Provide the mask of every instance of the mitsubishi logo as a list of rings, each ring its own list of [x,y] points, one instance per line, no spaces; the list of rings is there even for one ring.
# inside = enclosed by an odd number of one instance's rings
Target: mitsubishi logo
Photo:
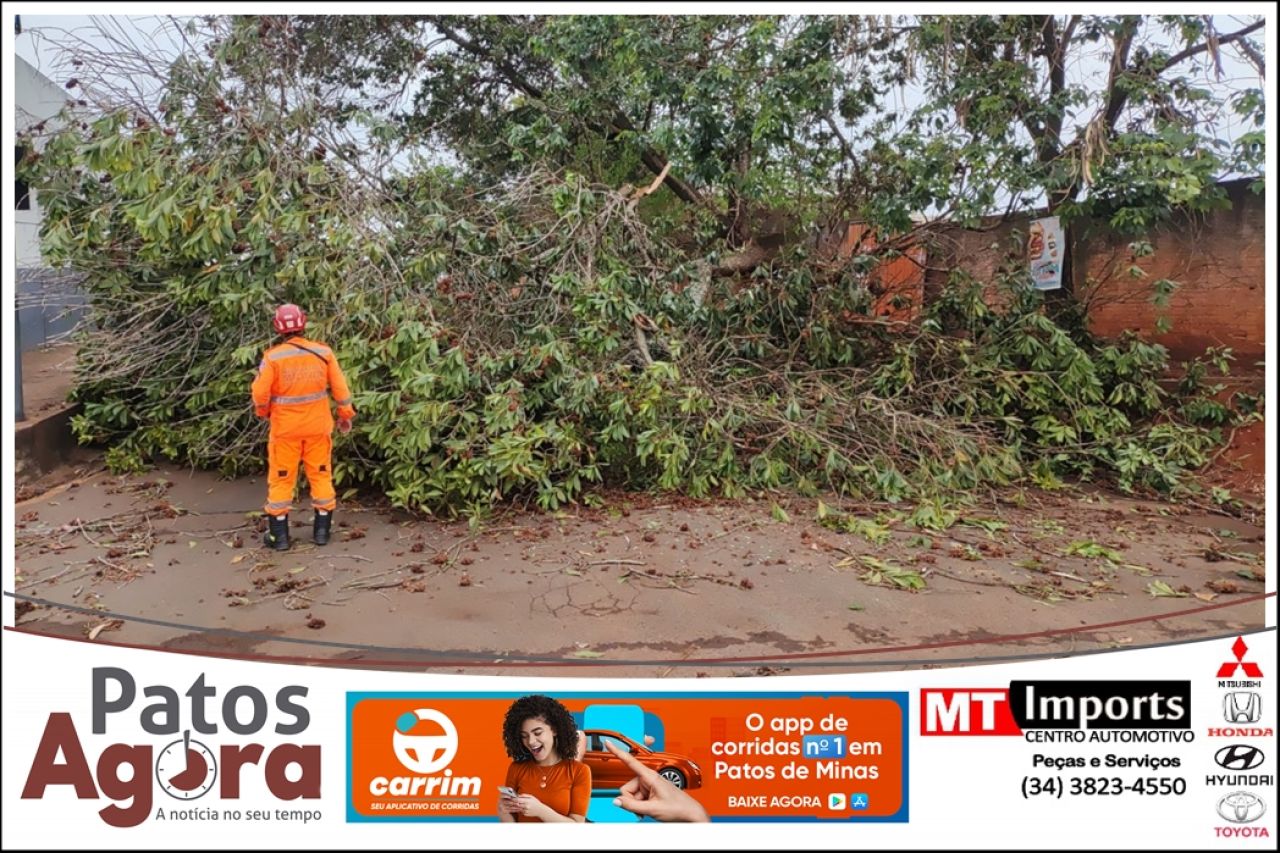
[[[1237,668],[1242,668],[1246,676],[1253,678],[1262,678],[1263,674],[1259,666],[1255,663],[1244,661],[1244,654],[1249,650],[1242,637],[1238,637],[1232,647],[1232,652],[1237,660],[1225,662],[1221,665],[1217,673],[1217,678],[1229,678],[1236,673]]]

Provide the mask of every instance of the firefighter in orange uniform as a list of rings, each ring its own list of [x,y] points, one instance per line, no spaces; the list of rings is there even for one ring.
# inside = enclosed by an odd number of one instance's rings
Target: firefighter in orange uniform
[[[328,346],[302,337],[307,315],[295,304],[284,304],[276,310],[272,324],[283,340],[265,351],[251,390],[257,416],[271,419],[268,446],[268,497],[264,508],[269,518],[269,529],[263,543],[280,551],[289,549],[288,513],[291,509],[299,462],[303,464],[315,513],[313,531],[315,544],[324,545],[329,541],[336,496],[332,478],[331,450],[334,421],[330,408],[330,389],[337,406],[338,430],[349,433],[355,415],[351,392],[334,353]]]

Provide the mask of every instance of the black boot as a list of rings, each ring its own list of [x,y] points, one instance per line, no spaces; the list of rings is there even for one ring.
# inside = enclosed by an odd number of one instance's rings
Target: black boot
[[[330,539],[330,535],[332,522],[332,511],[322,511],[316,510],[313,525],[313,537],[315,544],[322,546],[327,545]]]
[[[280,516],[269,516],[269,530],[264,535],[264,544],[279,551],[288,550],[290,546],[288,514]]]

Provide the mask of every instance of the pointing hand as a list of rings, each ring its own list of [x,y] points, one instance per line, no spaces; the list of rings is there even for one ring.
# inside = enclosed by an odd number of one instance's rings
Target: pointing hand
[[[663,822],[709,822],[709,818],[704,808],[690,795],[642,764],[628,752],[621,749],[611,741],[605,741],[606,748],[636,774],[635,778],[623,785],[620,790],[620,796],[614,799],[614,804],[635,814],[651,817]]]

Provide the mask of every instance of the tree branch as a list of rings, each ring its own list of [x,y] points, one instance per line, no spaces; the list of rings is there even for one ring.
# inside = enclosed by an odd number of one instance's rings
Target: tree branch
[[[1246,56],[1251,62],[1257,70],[1260,76],[1265,80],[1265,60],[1253,47],[1247,40],[1241,40],[1238,47]]]
[[[496,57],[488,50],[450,27],[437,16],[427,16],[427,20],[449,39],[461,48],[490,63],[505,76],[509,83],[530,97],[540,100],[545,99],[543,90],[525,78],[515,67]],[[691,186],[669,172],[667,160],[654,150],[646,146],[641,153],[641,161],[654,175],[665,174],[665,183],[680,198],[690,204],[701,205],[706,204],[700,194]],[[636,131],[635,126],[625,114],[618,110],[607,127],[591,121],[586,122],[592,130],[608,135],[621,130]]]
[[[847,159],[853,162],[855,169],[857,169],[857,161],[854,153],[848,141],[840,130],[831,113],[827,112],[824,116],[824,119],[835,136],[839,141]]]
[[[1128,70],[1128,59],[1133,40],[1136,34],[1139,21],[1138,16],[1126,16],[1114,39],[1115,45],[1106,88],[1108,99],[1104,114],[1104,123],[1107,130],[1112,130],[1128,99],[1128,92],[1120,88],[1118,84],[1120,77]]]
[[[1116,36],[1116,50],[1113,60],[1107,90],[1109,94],[1104,120],[1106,131],[1111,132],[1127,101],[1128,93],[1117,88],[1118,77],[1126,71],[1127,60],[1138,20],[1136,16],[1127,16],[1125,26]],[[1177,53],[1157,64],[1153,62],[1145,70],[1154,77],[1184,60],[1209,50],[1213,39],[1206,39],[1206,41]],[[1216,38],[1217,46],[1240,40],[1265,25],[1265,20],[1260,20],[1234,33]]]
[[[1057,46],[1058,50],[1053,58],[1054,64],[1064,65],[1066,53],[1068,46],[1076,28],[1080,22],[1082,16],[1078,15],[1072,15],[1067,24],[1059,41]]]
[[[1066,86],[1065,62],[1068,46],[1081,16],[1072,15],[1059,38],[1054,36],[1054,20],[1052,16],[1048,17],[1048,34],[1054,40],[1049,46],[1048,57],[1050,77],[1050,92],[1049,101],[1051,108],[1045,129],[1045,134],[1053,149],[1049,157],[1056,156],[1056,151],[1061,147],[1061,133],[1063,121],[1063,110],[1058,100]],[[1044,151],[1042,146],[1041,159],[1044,160]]]
[[[1043,52],[1049,64],[1049,81],[1050,87],[1048,102],[1053,108],[1043,124],[1023,114],[1023,122],[1036,144],[1038,160],[1042,163],[1048,163],[1057,157],[1061,149],[1061,136],[1063,117],[1058,99],[1066,86],[1065,63],[1067,51],[1075,29],[1081,18],[1078,14],[1070,17],[1060,37],[1056,32],[1056,21],[1052,15],[1046,15],[1042,23]]]
[[[1160,73],[1178,63],[1193,56],[1208,51],[1211,43],[1207,40],[1200,44],[1186,49],[1170,57],[1154,69],[1156,73]],[[1265,26],[1265,19],[1264,19],[1226,36],[1217,37],[1216,42],[1218,46],[1236,41]]]

